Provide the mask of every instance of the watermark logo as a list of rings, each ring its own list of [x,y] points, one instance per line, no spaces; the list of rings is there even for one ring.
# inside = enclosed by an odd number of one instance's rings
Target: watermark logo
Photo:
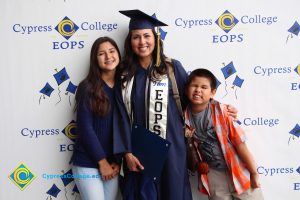
[[[59,22],[59,23],[55,28],[56,31],[58,32],[67,40],[74,35],[74,34],[79,28],[75,23],[66,16],[67,17],[63,17],[65,18]]]
[[[36,176],[24,163],[20,163],[20,165],[14,169],[14,171],[9,175],[9,179],[21,190],[23,190],[34,180]]]
[[[223,30],[223,31],[227,33],[233,29],[233,28],[239,21],[236,17],[227,10],[214,22]]]

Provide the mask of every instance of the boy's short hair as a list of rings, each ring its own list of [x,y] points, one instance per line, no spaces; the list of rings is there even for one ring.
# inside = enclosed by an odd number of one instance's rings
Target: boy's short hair
[[[206,69],[202,68],[199,68],[194,70],[189,74],[186,84],[186,86],[187,88],[195,77],[204,77],[210,80],[210,85],[212,90],[216,89],[217,85],[217,80],[213,73]]]

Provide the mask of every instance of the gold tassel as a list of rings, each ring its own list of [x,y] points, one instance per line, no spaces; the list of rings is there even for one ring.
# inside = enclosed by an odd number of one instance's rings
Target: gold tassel
[[[156,62],[155,66],[158,67],[159,67],[161,63],[160,56],[160,34],[159,27],[157,27],[157,53]]]

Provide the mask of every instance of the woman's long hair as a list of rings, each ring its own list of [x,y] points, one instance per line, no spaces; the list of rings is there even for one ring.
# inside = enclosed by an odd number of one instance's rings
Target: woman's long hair
[[[78,109],[78,105],[87,97],[89,105],[92,112],[101,117],[105,116],[109,112],[110,108],[110,104],[108,96],[104,93],[103,86],[104,82],[101,77],[102,77],[102,71],[98,64],[98,60],[97,58],[99,46],[104,42],[108,42],[114,46],[118,53],[119,59],[120,61],[121,57],[120,51],[115,41],[108,37],[101,37],[96,39],[92,46],[90,56],[90,65],[88,74],[86,78],[79,84],[78,89],[76,93],[75,100],[76,100],[75,109],[76,110]],[[119,69],[120,64],[118,64],[116,74]]]
[[[133,52],[131,42],[131,40],[132,34],[130,30],[125,40],[124,49],[124,55],[122,63],[120,73],[123,75],[122,82],[124,86],[124,83],[129,81],[135,75],[137,68],[138,62],[138,56]],[[163,43],[161,39],[160,40],[160,53],[161,63],[159,67],[154,67],[153,70],[155,70],[159,75],[167,74],[167,69],[166,60],[165,62],[166,57],[163,52]],[[155,39],[155,45],[154,49],[152,53],[152,57],[153,63],[156,63],[157,47],[157,37],[158,37],[154,29],[152,29]],[[156,73],[152,73],[150,74],[154,74]]]

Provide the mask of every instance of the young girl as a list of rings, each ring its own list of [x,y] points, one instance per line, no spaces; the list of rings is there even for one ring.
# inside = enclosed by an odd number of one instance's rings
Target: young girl
[[[89,72],[87,76],[79,85],[76,95],[77,125],[77,130],[78,138],[75,145],[74,153],[72,158],[73,164],[72,170],[75,177],[75,182],[80,192],[82,200],[93,200],[97,199],[114,200],[117,198],[118,188],[118,177],[120,169],[119,161],[113,153],[113,118],[115,105],[114,94],[114,88],[116,72],[118,70],[120,61],[120,52],[115,41],[108,37],[100,37],[94,43],[91,50]]]

